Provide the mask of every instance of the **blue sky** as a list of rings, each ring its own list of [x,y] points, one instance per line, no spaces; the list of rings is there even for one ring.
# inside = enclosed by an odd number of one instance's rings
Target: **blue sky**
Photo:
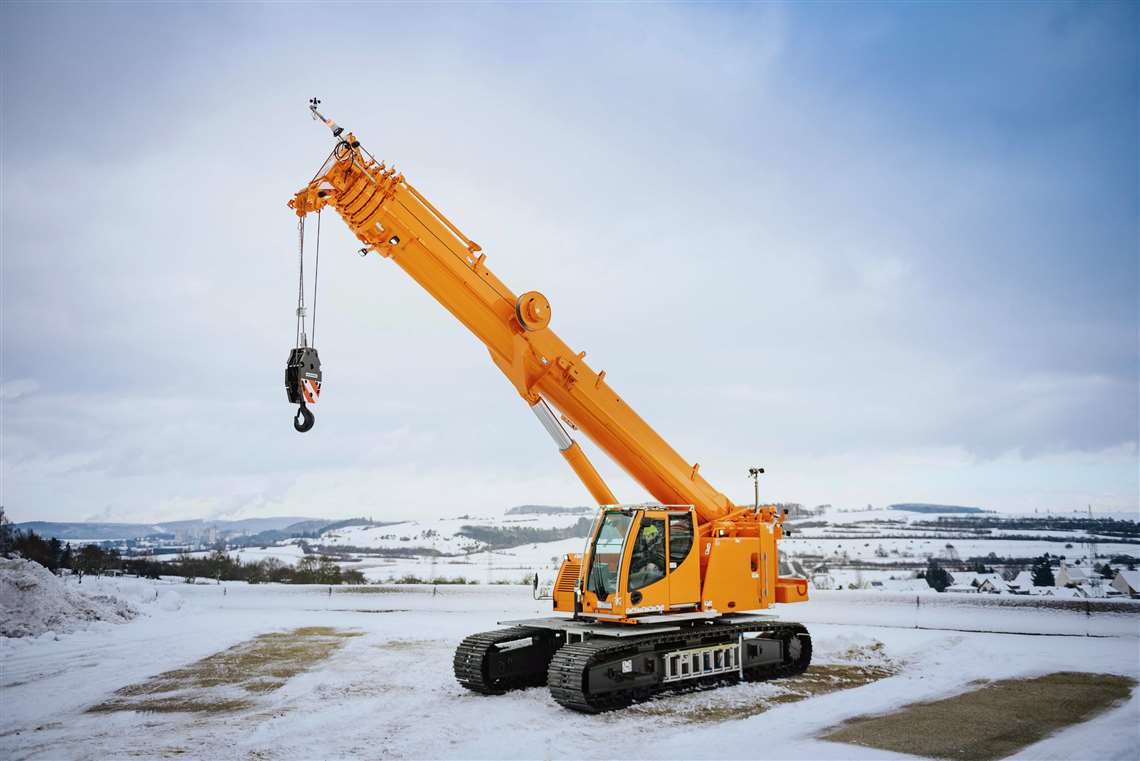
[[[281,514],[392,517],[498,511],[514,503],[586,503],[587,496],[483,349],[388,261],[355,257],[353,239],[335,218],[325,219],[318,342],[327,377],[313,432],[295,435],[280,380],[293,332],[296,226],[284,201],[312,175],[330,147],[327,132],[307,118],[305,102],[314,95],[374,153],[396,165],[489,254],[490,267],[516,291],[541,289],[553,302],[555,328],[723,492],[749,500],[748,465],[765,465],[767,498],[848,506],[934,500],[1009,510],[1138,509],[1138,26],[1135,3],[681,5],[7,4],[3,5],[2,502],[13,519],[139,520]],[[596,462],[624,501],[647,496],[597,453]]]

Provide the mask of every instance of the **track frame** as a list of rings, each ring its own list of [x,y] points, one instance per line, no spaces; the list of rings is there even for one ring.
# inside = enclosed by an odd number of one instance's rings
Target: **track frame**
[[[804,672],[810,664],[812,649],[811,636],[803,625],[760,617],[740,615],[661,626],[622,626],[562,618],[534,619],[506,623],[510,628],[476,634],[464,640],[455,653],[455,677],[467,688],[489,695],[546,683],[554,699],[562,706],[579,712],[594,713],[621,708],[664,692],[722,683],[782,678]]]

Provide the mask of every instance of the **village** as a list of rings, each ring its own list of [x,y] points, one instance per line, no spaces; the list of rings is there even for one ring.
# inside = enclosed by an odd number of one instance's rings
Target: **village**
[[[932,586],[926,577],[876,579],[838,583],[832,573],[818,573],[811,578],[813,588],[823,590],[855,589],[890,592],[939,592],[949,594],[1029,595],[1065,599],[1140,598],[1140,570],[1122,568],[1109,570],[1109,576],[1080,565],[1062,565],[1052,575],[1054,583],[1037,583],[1047,580],[1029,570],[1018,571],[1011,579],[999,572],[944,571],[950,582],[942,590]]]

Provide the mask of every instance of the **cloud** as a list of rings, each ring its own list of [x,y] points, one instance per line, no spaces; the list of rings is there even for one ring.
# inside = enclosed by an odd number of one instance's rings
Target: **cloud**
[[[805,502],[957,501],[999,507],[1067,507],[1076,501],[1137,506],[1137,97],[1133,6],[818,7],[766,6],[358,6],[352,39],[345,41],[343,10],[324,6],[5,6],[3,149],[3,474],[6,508],[19,519],[102,515],[145,519],[278,514],[396,516],[497,511],[515,502],[580,503],[586,496],[479,344],[388,260],[355,257],[356,242],[333,215],[323,220],[318,342],[327,375],[314,431],[296,436],[281,384],[296,288],[296,220],[283,204],[324,159],[329,137],[303,111],[314,94],[378,156],[397,163],[415,185],[486,250],[490,267],[517,292],[537,287],[552,299],[555,329],[723,491],[748,499],[747,465],[768,462],[772,494]],[[599,454],[594,459],[624,500],[648,496]],[[336,50],[336,67],[297,64],[322,59]]]
[[[9,381],[0,382],[0,400],[16,400],[20,398],[34,393],[39,389],[39,385],[35,380],[28,378],[22,378]]]

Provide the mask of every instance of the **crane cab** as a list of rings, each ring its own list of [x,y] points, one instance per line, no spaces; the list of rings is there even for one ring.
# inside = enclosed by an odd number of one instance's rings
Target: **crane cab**
[[[578,613],[604,620],[620,620],[640,615],[698,611],[701,606],[701,579],[697,517],[692,506],[618,506],[602,508],[596,519],[583,556],[569,555],[563,563],[554,590],[554,610],[575,611],[575,589],[580,588]]]
[[[566,556],[554,586],[554,610],[571,612],[595,619],[625,623],[645,622],[647,616],[704,617],[769,608],[774,604],[807,600],[806,579],[778,577],[777,544],[782,535],[781,524],[770,510],[740,509],[724,520],[701,523],[693,506],[606,506],[599,511],[583,554]]]

